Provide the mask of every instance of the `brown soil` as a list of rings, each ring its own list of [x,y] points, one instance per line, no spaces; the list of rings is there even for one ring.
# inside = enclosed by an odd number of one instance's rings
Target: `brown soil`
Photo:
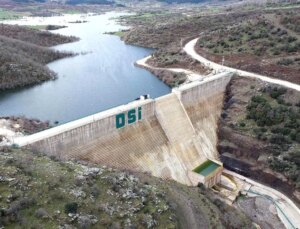
[[[192,71],[201,75],[206,75],[210,73],[212,71],[201,64],[201,63],[196,60],[195,60],[190,57],[185,53],[181,53],[179,59],[176,63],[165,63],[160,61],[160,59],[153,57],[147,61],[147,65],[148,64],[154,67],[163,68],[177,68],[186,69]]]
[[[31,134],[36,133],[49,128],[50,126],[49,121],[43,122],[37,119],[30,119],[23,117],[9,116],[11,117],[0,117],[0,119],[6,119],[12,121],[13,126],[14,125],[17,124],[20,126],[17,130],[25,134]]]
[[[186,17],[181,14],[169,15],[168,14],[166,19],[165,16],[157,16],[154,21],[149,22],[138,19],[137,20],[123,23],[132,27],[129,32],[125,33],[122,38],[126,43],[151,48],[165,48],[175,44],[176,47],[179,47],[192,38],[198,37],[200,33],[217,29],[232,25],[233,23],[237,24],[249,18],[260,14],[259,12],[243,12],[241,13],[231,13],[224,15],[224,14]]]
[[[269,84],[257,80],[241,77],[234,77],[227,89],[222,116],[219,123],[218,138],[219,138],[218,149],[225,167],[273,188],[284,193],[296,202],[300,207],[300,197],[295,195],[296,187],[282,174],[271,170],[268,165],[267,160],[270,150],[268,143],[249,135],[249,133],[241,131],[236,127],[237,122],[245,115],[246,107],[252,96],[257,94],[260,89]],[[284,98],[290,101],[296,100],[294,91],[288,91]],[[254,89],[250,89],[251,86]]]
[[[175,87],[185,82],[187,79],[186,75],[183,73],[177,73],[162,69],[156,69],[150,68],[143,66],[138,65],[138,66],[147,70],[150,72],[167,85],[172,88],[173,87]]]
[[[299,84],[300,84],[300,79],[299,68],[288,66],[290,67],[283,66],[276,64],[272,58],[268,57],[260,57],[249,54],[233,54],[229,56],[228,55],[224,56],[224,65],[230,67],[251,72],[267,76],[284,80]],[[218,55],[212,54],[196,45],[196,51],[202,56],[216,63],[222,64],[223,55]]]

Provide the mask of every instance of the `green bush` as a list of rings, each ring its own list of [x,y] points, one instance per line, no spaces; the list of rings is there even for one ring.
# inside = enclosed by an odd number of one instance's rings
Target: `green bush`
[[[288,40],[289,43],[296,41],[298,39],[296,37],[288,36],[287,40]]]
[[[297,133],[294,129],[290,134],[289,136],[291,140],[295,141],[296,139],[296,137]]]
[[[298,132],[295,137],[295,142],[296,140],[299,144],[300,142],[300,132]]]
[[[300,166],[300,151],[295,151],[297,152],[293,152],[289,154],[288,159],[289,161],[293,162],[298,166]]]
[[[261,129],[260,127],[260,131],[264,133],[267,132],[267,128],[262,127]]]
[[[282,65],[283,65],[287,66],[292,64],[295,62],[291,59],[282,59],[278,61],[277,64]]]
[[[77,213],[78,205],[76,202],[73,202],[65,204],[65,208],[64,206],[65,212],[67,214],[71,213],[75,214]]]
[[[253,98],[252,97],[252,101],[247,107],[247,117],[248,119],[252,119],[255,121],[257,125],[262,127],[265,126],[270,126],[281,123],[284,119],[284,114],[280,108],[272,108],[269,103],[265,102],[261,103],[253,102]],[[257,101],[257,98],[254,98],[254,101]]]
[[[276,135],[272,135],[270,139],[270,143],[280,145],[278,146],[283,146],[287,144],[288,144],[292,143],[287,139],[289,138],[287,138],[281,134],[274,134]]]
[[[280,50],[277,48],[273,48],[272,50],[272,54],[275,55],[279,55],[280,54]]]
[[[289,168],[290,166],[290,164],[284,161],[280,160],[276,158],[273,158],[273,159],[270,164],[271,168],[275,170],[275,171],[282,172]]]
[[[278,88],[279,87],[276,87],[272,88],[270,92],[269,91],[269,95],[273,98],[276,99],[280,96],[286,93],[287,89],[285,88],[280,87]]]
[[[289,135],[291,133],[291,129],[287,128],[275,127],[271,129],[271,132],[276,134]]]
[[[243,122],[242,121],[239,125],[241,126],[239,127],[245,127],[247,125]]]
[[[295,119],[290,119],[286,121],[284,127],[293,129],[297,129],[299,126],[299,125]]]

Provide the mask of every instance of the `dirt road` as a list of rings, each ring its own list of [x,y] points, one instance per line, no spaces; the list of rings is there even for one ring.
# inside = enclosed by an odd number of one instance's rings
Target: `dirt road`
[[[199,38],[196,38],[187,43],[184,47],[184,51],[194,59],[200,62],[206,66],[213,69],[217,72],[227,71],[236,73],[242,76],[260,79],[260,80],[271,83],[279,85],[290,88],[295,90],[300,91],[300,85],[292,83],[287,81],[271,78],[270,77],[257,74],[232,68],[215,63],[199,55],[195,50],[195,46]]]
[[[276,206],[278,213],[278,215],[284,224],[286,228],[291,229],[296,229],[300,227],[300,211],[294,203],[287,197],[281,193],[271,188],[256,182],[233,172],[227,171],[232,175],[250,184],[251,190],[242,190],[253,196],[262,196],[267,198],[273,201]],[[199,38],[196,38],[189,42],[184,46],[184,51],[194,59],[215,71],[214,73],[217,73],[227,71],[236,73],[242,76],[254,78],[270,83],[279,85],[290,88],[295,90],[300,91],[300,85],[292,83],[287,81],[270,78],[270,77],[257,74],[228,67],[224,66],[218,64],[208,60],[198,54],[195,50],[195,46]],[[147,57],[137,62],[138,65],[145,66],[149,68],[154,68],[145,62],[151,57]],[[182,197],[180,204],[189,208],[193,208],[189,202]],[[191,224],[189,226],[197,225],[194,218],[192,214],[190,217]],[[176,69],[176,71],[187,73],[185,69]],[[190,71],[189,74],[193,74]],[[167,70],[172,70],[170,69],[164,69]]]
[[[190,70],[178,68],[161,68],[150,66],[147,62],[151,57],[152,56],[148,56],[142,59],[137,61],[136,64],[139,66],[147,68],[159,70],[163,70],[170,71],[176,73],[184,73],[186,75],[189,82],[192,81],[205,79],[204,78],[208,76],[205,76],[201,75],[194,72]]]

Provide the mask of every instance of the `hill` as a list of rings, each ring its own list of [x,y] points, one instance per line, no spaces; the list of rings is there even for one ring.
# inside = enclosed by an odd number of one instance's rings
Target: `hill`
[[[110,5],[114,4],[114,1],[112,0],[58,0],[54,2],[56,2],[60,3],[73,4],[99,4]],[[50,2],[52,1],[46,0],[33,0],[35,1],[29,0],[13,0],[14,2],[19,3],[33,3],[31,2],[42,3]]]
[[[189,187],[170,181],[165,181],[143,174],[132,174],[128,172],[124,172],[102,166],[84,163],[56,161],[42,155],[16,149],[5,149],[0,151],[0,227],[11,228],[180,228],[192,228],[189,219],[192,219],[204,228],[252,228],[252,223],[243,213],[215,198],[213,193],[205,188]]]
[[[158,0],[158,1],[167,3],[169,4],[174,3],[178,4],[189,3],[195,3],[193,4],[208,2],[217,2],[219,1],[205,0]]]
[[[136,4],[137,2],[137,1],[133,0],[122,1],[114,0],[56,0],[55,2],[70,4],[90,4],[109,5],[113,5],[118,3],[121,4],[132,3]],[[150,2],[161,2],[169,4],[177,4],[192,3],[196,4],[201,3],[209,3],[214,2],[212,3],[223,2],[227,0],[154,0]],[[35,1],[29,0],[11,0],[17,3],[30,3],[34,2],[41,3],[50,2],[52,1],[46,0],[33,0]],[[148,2],[150,1],[140,0],[139,2]]]
[[[105,0],[67,0],[66,3],[69,4],[92,4],[107,5],[112,5],[116,2],[113,1]]]
[[[17,39],[18,40],[36,45],[48,47],[71,42],[78,40],[74,37],[68,37],[57,34],[54,34],[46,31],[42,31],[22,26],[14,25],[0,24],[0,34],[9,38]]]
[[[67,37],[24,27],[0,24],[0,91],[34,84],[47,80],[55,78],[55,74],[48,69],[45,65],[49,62],[72,55],[71,53],[63,53],[52,50],[46,47],[48,47],[77,40],[73,37]]]
[[[251,79],[235,77],[227,89],[223,112],[219,124],[219,129],[218,133],[219,137],[218,150],[224,163],[228,168],[242,171],[246,175],[258,181],[274,188],[284,193],[293,199],[296,203],[300,203],[300,107],[300,93],[294,90],[278,87]]]

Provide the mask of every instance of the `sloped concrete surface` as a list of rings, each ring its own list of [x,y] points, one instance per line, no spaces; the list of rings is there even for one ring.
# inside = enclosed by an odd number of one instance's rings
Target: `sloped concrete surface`
[[[164,131],[170,142],[179,142],[184,141],[182,142],[188,141],[192,139],[195,133],[194,129],[191,122],[177,96],[173,92],[171,94],[161,97],[156,100],[156,115]]]
[[[200,81],[196,81],[173,90],[170,94],[154,100],[150,99],[138,101],[122,106],[79,120],[32,135],[22,139],[16,140],[16,143],[36,151],[40,151],[62,159],[75,159],[86,160],[122,169],[147,172],[155,176],[167,179],[173,179],[184,184],[192,185],[187,173],[208,159],[218,160],[217,146],[217,123],[221,113],[225,89],[231,78],[231,73],[223,73]],[[127,118],[129,111],[137,111],[139,108],[142,112],[141,119],[129,124]],[[116,118],[121,112],[126,118],[126,125],[119,129],[116,124]]]

